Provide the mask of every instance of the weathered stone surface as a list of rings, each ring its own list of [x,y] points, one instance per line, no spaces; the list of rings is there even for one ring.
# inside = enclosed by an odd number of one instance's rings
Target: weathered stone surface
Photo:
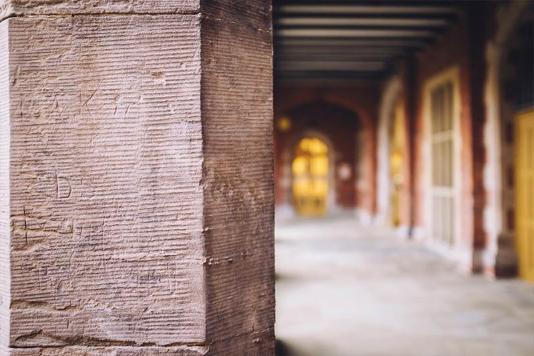
[[[271,327],[271,329],[262,330],[257,332],[246,332],[240,335],[235,333],[232,337],[223,338],[218,338],[210,343],[208,355],[213,356],[227,355],[230,356],[274,356],[274,333]],[[249,310],[246,315],[251,315]],[[234,333],[236,332],[234,328]]]
[[[11,127],[11,347],[28,347],[80,345],[102,346],[155,345],[205,342],[205,299],[202,232],[202,136],[200,112],[200,25],[198,15],[140,16],[101,15],[97,16],[12,18],[8,20],[10,41]]]
[[[189,14],[199,12],[200,0],[0,0],[0,18],[4,18],[11,15],[37,15],[41,14],[54,15],[83,14],[117,13],[142,14]]]
[[[0,23],[0,354],[4,355],[8,352],[5,348],[8,344],[10,327],[9,322],[10,286],[11,273],[10,272],[10,244],[9,203],[9,166],[10,128],[9,91],[9,52],[8,47],[9,40],[7,23]]]
[[[70,346],[72,347],[54,348],[39,348],[13,349],[10,351],[12,356],[157,356],[161,355],[168,356],[202,356],[207,354],[207,348],[201,346],[185,347],[123,347],[119,346],[115,347],[90,347]]]
[[[208,1],[203,5],[202,48],[202,106],[205,164],[204,190],[206,251],[208,259],[206,275],[208,296],[207,303],[208,313],[207,326],[208,338],[213,345],[210,349],[214,355],[273,355],[274,344],[273,329],[274,317],[273,176],[272,143],[272,57],[270,1],[255,1],[239,2],[227,1]]]
[[[187,2],[145,1],[119,2],[15,1],[11,4],[29,3],[27,16],[10,18],[1,23],[0,42],[0,133],[0,297],[0,353],[16,355],[269,355],[274,353],[274,279],[272,161],[272,52],[269,2],[206,1],[201,14],[155,15],[165,4],[180,6]],[[154,5],[146,13],[138,5]],[[113,11],[121,14],[87,14]]]

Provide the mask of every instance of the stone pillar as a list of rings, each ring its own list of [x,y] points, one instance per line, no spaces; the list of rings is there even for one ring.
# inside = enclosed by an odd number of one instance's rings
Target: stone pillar
[[[274,290],[272,154],[272,52],[270,3],[266,1],[195,0],[63,1],[0,0],[4,18],[0,27],[0,354],[22,355],[273,355]]]

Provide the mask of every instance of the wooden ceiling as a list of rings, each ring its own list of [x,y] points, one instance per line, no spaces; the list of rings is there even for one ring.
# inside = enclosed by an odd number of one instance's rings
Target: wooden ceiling
[[[399,59],[430,44],[454,22],[459,13],[458,2],[443,0],[347,0],[343,1],[311,0],[273,0],[273,11],[275,58],[275,76],[277,83],[306,81],[333,82],[377,81],[385,77]]]

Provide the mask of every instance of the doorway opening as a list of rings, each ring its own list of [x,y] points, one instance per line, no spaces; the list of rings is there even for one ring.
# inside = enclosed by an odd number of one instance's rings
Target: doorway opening
[[[327,211],[327,207],[329,188],[329,149],[327,143],[318,137],[303,137],[297,144],[294,157],[291,165],[292,177],[292,196],[294,208],[298,215],[310,217],[316,216],[324,216]]]
[[[519,270],[521,278],[534,282],[534,110],[530,110],[519,114],[515,117],[516,125],[516,137],[517,143],[516,166],[516,229],[519,257]]]

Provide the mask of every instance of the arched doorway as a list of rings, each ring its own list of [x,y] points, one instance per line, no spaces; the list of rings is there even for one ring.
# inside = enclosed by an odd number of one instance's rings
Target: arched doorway
[[[359,205],[364,199],[359,193],[357,183],[362,174],[360,168],[364,163],[362,156],[368,149],[366,141],[357,140],[361,134],[358,116],[353,112],[321,100],[317,100],[297,106],[290,110],[285,111],[275,118],[275,133],[274,137],[275,157],[275,183],[277,218],[282,219],[290,218],[296,215],[303,216],[318,216],[326,214],[355,213]],[[311,209],[312,200],[306,192],[312,185],[316,190],[313,194],[317,200],[317,209]],[[327,161],[321,165],[321,178],[312,170],[312,166]],[[319,195],[319,188],[324,192]]]
[[[299,140],[295,148],[295,153],[291,164],[292,184],[292,198],[294,208],[298,215],[305,216],[321,216],[325,214],[327,210],[328,195],[329,189],[329,169],[330,165],[329,154],[329,149],[327,143],[318,137],[313,137],[307,136]]]

